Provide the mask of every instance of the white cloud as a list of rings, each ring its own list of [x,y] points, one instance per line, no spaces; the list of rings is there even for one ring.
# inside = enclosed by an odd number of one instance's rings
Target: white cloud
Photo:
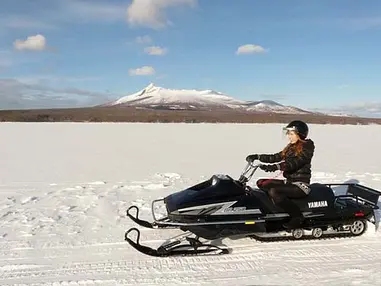
[[[46,75],[32,75],[34,76],[16,77],[15,79],[25,84],[32,85],[49,86],[66,85],[81,82],[94,81],[98,81],[103,79],[100,77],[83,76],[79,77],[62,76]]]
[[[337,86],[337,89],[346,89],[350,87],[350,85],[348,84],[341,84]]]
[[[47,23],[40,19],[33,19],[29,17],[31,16],[27,16],[7,15],[9,16],[1,17],[0,20],[0,26],[2,26],[6,28],[17,29],[45,29],[43,30],[49,29],[53,29],[57,28],[54,25]]]
[[[150,55],[155,55],[159,56],[164,55],[167,53],[167,49],[156,46],[150,46],[152,47],[147,47],[144,49],[145,53],[149,54]]]
[[[380,102],[374,101],[376,102],[370,102],[350,103],[335,107],[323,108],[315,109],[315,111],[324,112],[322,113],[342,114],[346,114],[358,116],[369,117],[381,117],[381,102]]]
[[[132,2],[129,6],[127,10],[127,21],[130,25],[143,26],[155,29],[161,29],[172,23],[168,20],[165,12],[167,8],[177,6],[185,5],[193,7],[196,3],[196,0],[132,0]]]
[[[155,74],[155,69],[151,66],[145,66],[138,68],[134,69],[130,69],[129,71],[129,75],[134,76],[142,76],[151,75]]]
[[[124,19],[125,11],[127,5],[121,4],[110,3],[107,1],[102,2],[94,0],[90,1],[76,0],[66,0],[62,1],[59,1],[63,11],[65,12],[64,14],[73,16],[82,21],[89,21],[93,20],[98,21],[111,21],[120,20]]]
[[[148,44],[152,42],[152,40],[150,36],[146,35],[144,36],[140,36],[136,37],[136,42],[139,44]]]
[[[14,49],[10,49],[8,50],[0,50],[0,74],[5,71],[9,68],[14,68],[24,66],[32,65],[39,62],[39,61],[40,60],[33,57],[25,56],[20,56],[20,52],[18,50]]]
[[[32,30],[37,30],[42,31],[54,29],[59,29],[62,24],[82,23],[91,22],[102,23],[125,22],[125,15],[128,4],[108,3],[112,1],[88,0],[65,0],[63,1],[50,1],[41,9],[37,8],[28,10],[27,13],[19,12],[15,11],[15,13],[8,12],[0,17],[0,32],[11,32],[15,29]]]
[[[13,61],[11,57],[11,52],[7,51],[0,50],[0,73],[2,69],[7,68],[13,65]]]
[[[165,27],[171,23],[167,18],[166,13],[167,9],[180,6],[193,7],[197,2],[197,0],[137,0],[121,1],[117,4],[115,1],[93,0],[65,0],[63,1],[48,1],[43,10],[38,8],[30,9],[25,13],[15,5],[14,12],[9,11],[0,17],[0,32],[8,32],[8,30],[16,29],[39,30],[41,33],[48,29],[59,29],[62,24],[82,23],[88,23],[92,22],[99,23],[127,22],[131,25],[144,26],[156,29]],[[143,39],[144,43],[148,42]]]
[[[251,44],[247,44],[239,47],[238,48],[236,51],[236,54],[246,54],[261,53],[265,53],[266,51],[262,46]]]
[[[364,30],[368,29],[377,28],[377,29],[381,27],[381,17],[377,16],[375,17],[365,17],[346,19],[339,19],[338,21],[346,28],[351,28],[357,30]]]
[[[0,109],[13,109],[36,108],[51,108],[55,107],[59,108],[68,107],[73,107],[92,106],[105,103],[111,100],[111,94],[104,92],[98,92],[74,88],[59,88],[38,84],[33,84],[10,78],[0,78]]]
[[[342,109],[347,110],[354,112],[359,112],[371,114],[377,114],[381,115],[381,102],[363,102],[361,103],[357,103],[349,104],[345,106],[342,106]]]
[[[44,36],[40,34],[38,34],[34,36],[30,36],[25,40],[18,40],[14,41],[14,48],[18,50],[28,50],[41,51],[46,49],[46,40]]]

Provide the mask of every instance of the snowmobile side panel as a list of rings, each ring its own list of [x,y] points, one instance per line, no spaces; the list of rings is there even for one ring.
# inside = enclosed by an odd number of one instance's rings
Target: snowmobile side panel
[[[164,199],[167,206],[168,213],[171,213],[176,210],[181,209],[188,208],[199,205],[223,202],[229,200],[235,197],[239,197],[245,195],[246,191],[245,187],[227,175],[213,175],[211,178],[198,184],[181,191],[171,194]]]
[[[266,221],[263,219],[240,219],[234,220],[230,219],[226,220],[208,221],[204,221],[196,220],[189,222],[182,222],[172,221],[167,218],[165,218],[151,222],[143,220],[138,217],[139,211],[138,207],[133,205],[127,209],[127,216],[135,222],[141,226],[148,228],[179,228],[183,227],[204,226],[229,225],[239,225],[237,224],[246,225],[251,224],[262,223]],[[135,216],[130,213],[130,209],[136,209],[136,214]]]
[[[183,227],[182,230],[191,232],[197,236],[205,239],[212,240],[230,237],[240,235],[247,236],[247,235],[259,232],[267,232],[267,224],[265,221],[257,223],[252,221],[248,221],[243,224],[239,224],[231,225],[218,224],[206,226],[191,226]]]

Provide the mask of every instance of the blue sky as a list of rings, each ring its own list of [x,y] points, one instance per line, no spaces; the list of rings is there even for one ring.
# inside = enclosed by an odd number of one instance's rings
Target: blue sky
[[[380,54],[381,32],[381,1],[373,0],[366,1],[340,0],[333,1],[283,0],[238,0],[234,1],[216,0],[61,0],[17,0],[0,1],[0,108],[83,105],[100,103],[140,90],[150,83],[169,88],[214,89],[238,98],[251,100],[272,99],[284,104],[311,109],[336,109],[374,116],[381,116],[381,58]]]

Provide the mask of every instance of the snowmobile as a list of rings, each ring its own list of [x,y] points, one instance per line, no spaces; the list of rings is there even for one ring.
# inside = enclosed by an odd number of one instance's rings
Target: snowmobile
[[[152,201],[152,209],[153,223],[139,218],[139,207],[132,205],[127,210],[127,216],[140,226],[155,229],[181,229],[185,234],[169,239],[156,249],[140,244],[140,231],[134,227],[125,232],[125,240],[138,251],[151,256],[165,256],[206,254],[212,252],[219,254],[225,254],[230,253],[229,249],[215,244],[202,243],[199,239],[214,240],[237,236],[259,239],[268,235],[288,234],[291,239],[300,239],[308,233],[310,238],[318,239],[329,233],[345,233],[355,237],[361,235],[367,230],[367,221],[375,223],[375,210],[379,209],[378,202],[381,192],[357,183],[312,183],[310,193],[306,198],[293,200],[302,210],[305,220],[300,228],[294,229],[287,229],[282,225],[290,219],[289,214],[274,204],[267,192],[259,188],[253,188],[247,184],[261,164],[248,163],[241,174],[238,180],[224,174],[215,174],[208,179],[190,187],[161,198]],[[167,213],[160,219],[155,213],[155,209],[162,202]],[[335,194],[334,187],[345,188],[345,192],[341,194]],[[129,238],[131,232],[136,232],[137,236],[135,240]]]

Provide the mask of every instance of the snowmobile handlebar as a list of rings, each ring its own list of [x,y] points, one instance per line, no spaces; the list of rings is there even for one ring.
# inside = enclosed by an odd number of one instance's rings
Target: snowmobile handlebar
[[[254,166],[253,162],[248,162],[241,174],[239,180],[242,184],[244,184],[248,182],[252,177],[258,168],[264,164],[255,164]]]

